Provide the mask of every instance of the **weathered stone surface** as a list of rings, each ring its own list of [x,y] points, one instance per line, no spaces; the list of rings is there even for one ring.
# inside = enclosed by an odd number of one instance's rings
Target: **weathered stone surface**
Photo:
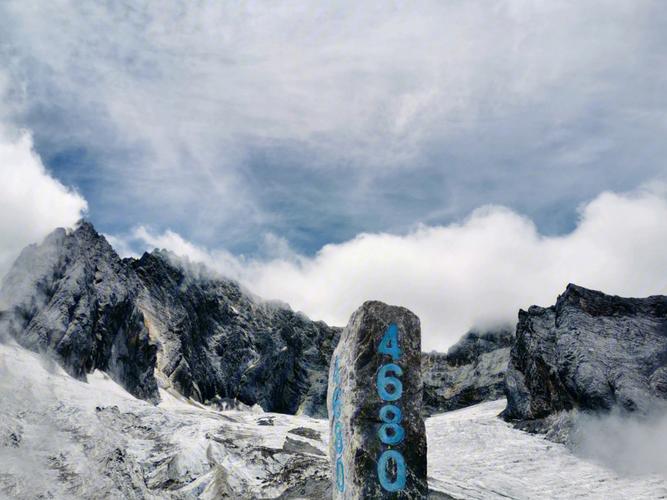
[[[424,411],[426,415],[458,409],[486,401],[496,400],[504,397],[505,374],[509,362],[510,348],[514,339],[514,331],[508,328],[498,328],[500,329],[481,332],[473,330],[465,334],[446,354],[434,352],[422,354],[422,368],[424,383]]]
[[[334,498],[347,499],[375,499],[379,498],[414,499],[427,498],[428,491],[427,484],[426,437],[422,409],[421,345],[419,319],[406,309],[371,301],[363,304],[352,316],[342,334],[333,356],[329,376],[328,406],[330,430],[330,452]],[[399,378],[402,391],[396,382],[383,383],[383,376]],[[399,472],[396,461],[400,462],[402,456],[405,464],[404,473]],[[384,342],[392,337],[387,331],[395,331],[398,338],[388,343]],[[393,458],[382,467],[382,461],[393,454]],[[397,417],[395,408],[400,409],[400,421]],[[397,345],[401,352],[391,351]],[[391,493],[388,489],[401,488]],[[405,436],[399,441],[401,431]],[[395,440],[396,444],[385,444]]]
[[[234,406],[234,400],[250,406],[257,404],[267,411],[325,416],[326,412],[326,386],[329,361],[340,330],[314,321],[282,304],[263,301],[246,292],[234,281],[220,277],[200,266],[189,264],[166,252],[156,250],[137,259],[120,259],[108,242],[88,223],[82,221],[73,232],[58,228],[40,244],[26,248],[7,275],[0,290],[0,335],[8,332],[24,346],[54,356],[70,374],[81,379],[97,368],[104,371],[135,396],[152,401],[158,401],[158,384],[201,402],[224,407]]]
[[[568,285],[565,293],[559,296],[555,305],[548,308],[533,306],[527,311],[520,311],[516,337],[506,378],[507,407],[503,413],[503,418],[540,431],[539,420],[562,410],[576,409],[595,411],[607,411],[613,409],[629,412],[647,412],[657,405],[667,404],[667,386],[665,376],[667,364],[667,297],[657,296],[640,299],[611,296],[574,285]]]
[[[57,230],[50,234],[41,245],[32,245],[24,249],[4,279],[0,293],[0,310],[4,310],[0,326],[0,332],[8,332],[24,346],[33,350],[45,352],[57,358],[69,374],[80,379],[95,369],[103,370],[135,396],[152,401],[159,399],[156,381],[153,375],[156,347],[150,339],[136,301],[141,285],[135,274],[128,269],[105,239],[98,234],[90,224],[84,222],[74,231]]]
[[[234,281],[222,278],[201,266],[185,263],[173,255],[163,251],[154,251],[128,263],[143,285],[137,301],[151,336],[158,344],[156,373],[161,386],[173,388],[185,396],[210,404],[221,398],[236,399],[248,405],[258,404],[266,411],[324,416],[326,411],[326,380],[329,360],[340,330],[314,321],[282,304],[260,300],[245,291]]]

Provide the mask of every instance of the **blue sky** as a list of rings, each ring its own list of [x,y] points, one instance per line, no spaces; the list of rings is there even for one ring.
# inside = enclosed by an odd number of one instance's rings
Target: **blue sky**
[[[605,190],[630,190],[664,173],[665,142],[665,7],[663,2],[537,2],[493,1],[343,4],[338,8],[289,3],[267,5],[225,2],[204,9],[201,4],[149,3],[100,2],[86,7],[74,2],[3,2],[3,54],[15,98],[14,122],[33,131],[36,150],[55,177],[87,198],[90,219],[106,233],[124,233],[138,224],[173,230],[198,243],[253,254],[266,232],[285,238],[296,251],[311,254],[327,243],[344,241],[361,232],[405,233],[418,224],[444,224],[461,219],[482,204],[503,204],[531,217],[545,235],[563,233],[575,228],[578,205]]]
[[[658,0],[616,1],[461,0],[404,2],[97,2],[8,0],[0,4],[0,120],[20,158],[35,169],[31,178],[51,186],[53,196],[69,190],[62,224],[68,224],[74,207],[88,206],[84,215],[128,254],[155,245],[169,245],[216,265],[215,258],[230,264],[223,272],[277,258],[313,269],[329,244],[343,250],[367,234],[379,238],[397,236],[396,249],[429,231],[476,227],[479,211],[510,210],[508,228],[536,238],[575,238],[586,224],[587,209],[602,203],[610,213],[644,189],[666,182],[667,145],[667,3]],[[338,321],[351,305],[339,310],[326,301],[313,306],[296,295],[283,298],[280,284],[254,275],[256,289],[303,306],[310,313]],[[538,294],[518,297],[510,306],[549,298],[560,289],[564,276]],[[656,287],[647,281],[628,290],[643,293]],[[33,142],[15,142],[19,130],[25,130]],[[427,283],[428,293],[449,295]],[[660,211],[649,199],[641,206]],[[527,223],[513,226],[514,216]]]

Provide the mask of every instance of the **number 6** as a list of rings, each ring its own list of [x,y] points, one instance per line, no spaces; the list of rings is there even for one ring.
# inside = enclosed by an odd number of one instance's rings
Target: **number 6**
[[[397,376],[401,376],[403,372],[399,366],[393,363],[389,363],[381,367],[377,375],[377,388],[379,396],[385,401],[396,401],[402,396],[402,384],[400,380],[393,376],[387,376],[388,373],[393,373]],[[387,389],[391,387],[391,392]]]

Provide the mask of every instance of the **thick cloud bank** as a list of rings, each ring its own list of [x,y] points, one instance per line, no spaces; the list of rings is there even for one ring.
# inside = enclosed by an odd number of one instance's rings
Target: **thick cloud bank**
[[[667,198],[660,186],[627,194],[603,193],[581,208],[578,226],[570,234],[554,237],[541,236],[531,220],[503,207],[491,206],[478,209],[461,223],[434,227],[421,226],[407,235],[362,234],[345,243],[325,246],[312,258],[292,254],[277,238],[272,240],[279,256],[264,261],[239,259],[226,252],[212,251],[197,247],[170,231],[157,236],[141,226],[132,237],[147,247],[162,247],[206,263],[222,273],[236,278],[262,297],[281,299],[314,318],[341,325],[358,305],[369,298],[409,307],[422,318],[425,349],[445,349],[471,326],[485,327],[515,321],[518,309],[533,304],[550,305],[569,282],[619,295],[642,296],[667,292],[667,223]]]
[[[80,195],[66,187],[49,175],[39,157],[33,150],[31,136],[26,131],[13,135],[0,125],[0,198],[0,276],[3,276],[22,248],[41,239],[56,226],[71,226],[81,217],[87,206],[86,202]]]
[[[572,225],[572,207],[606,190],[627,191],[664,173],[667,97],[665,91],[667,2],[656,0],[599,0],[559,2],[508,0],[285,2],[135,2],[124,0],[33,2],[6,0],[0,2],[0,67],[6,70],[15,123],[33,130],[38,150],[59,178],[71,183],[85,176],[87,182],[81,185],[99,223],[120,233],[145,220],[161,230],[171,228],[210,247],[224,246],[237,252],[255,251],[255,235],[268,231],[283,235],[299,250],[309,254],[327,242],[348,240],[361,231],[403,233],[417,220],[430,225],[447,224],[485,203],[500,204],[528,214],[545,232],[557,233]]]

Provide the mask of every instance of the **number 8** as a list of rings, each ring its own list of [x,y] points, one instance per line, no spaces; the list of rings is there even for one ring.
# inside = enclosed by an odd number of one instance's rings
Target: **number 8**
[[[403,428],[399,424],[401,420],[402,416],[400,408],[394,405],[386,405],[380,409],[380,418],[384,423],[379,427],[378,435],[381,441],[382,442],[387,445],[395,445],[400,443],[404,439],[405,433]],[[387,415],[391,413],[391,417]]]

